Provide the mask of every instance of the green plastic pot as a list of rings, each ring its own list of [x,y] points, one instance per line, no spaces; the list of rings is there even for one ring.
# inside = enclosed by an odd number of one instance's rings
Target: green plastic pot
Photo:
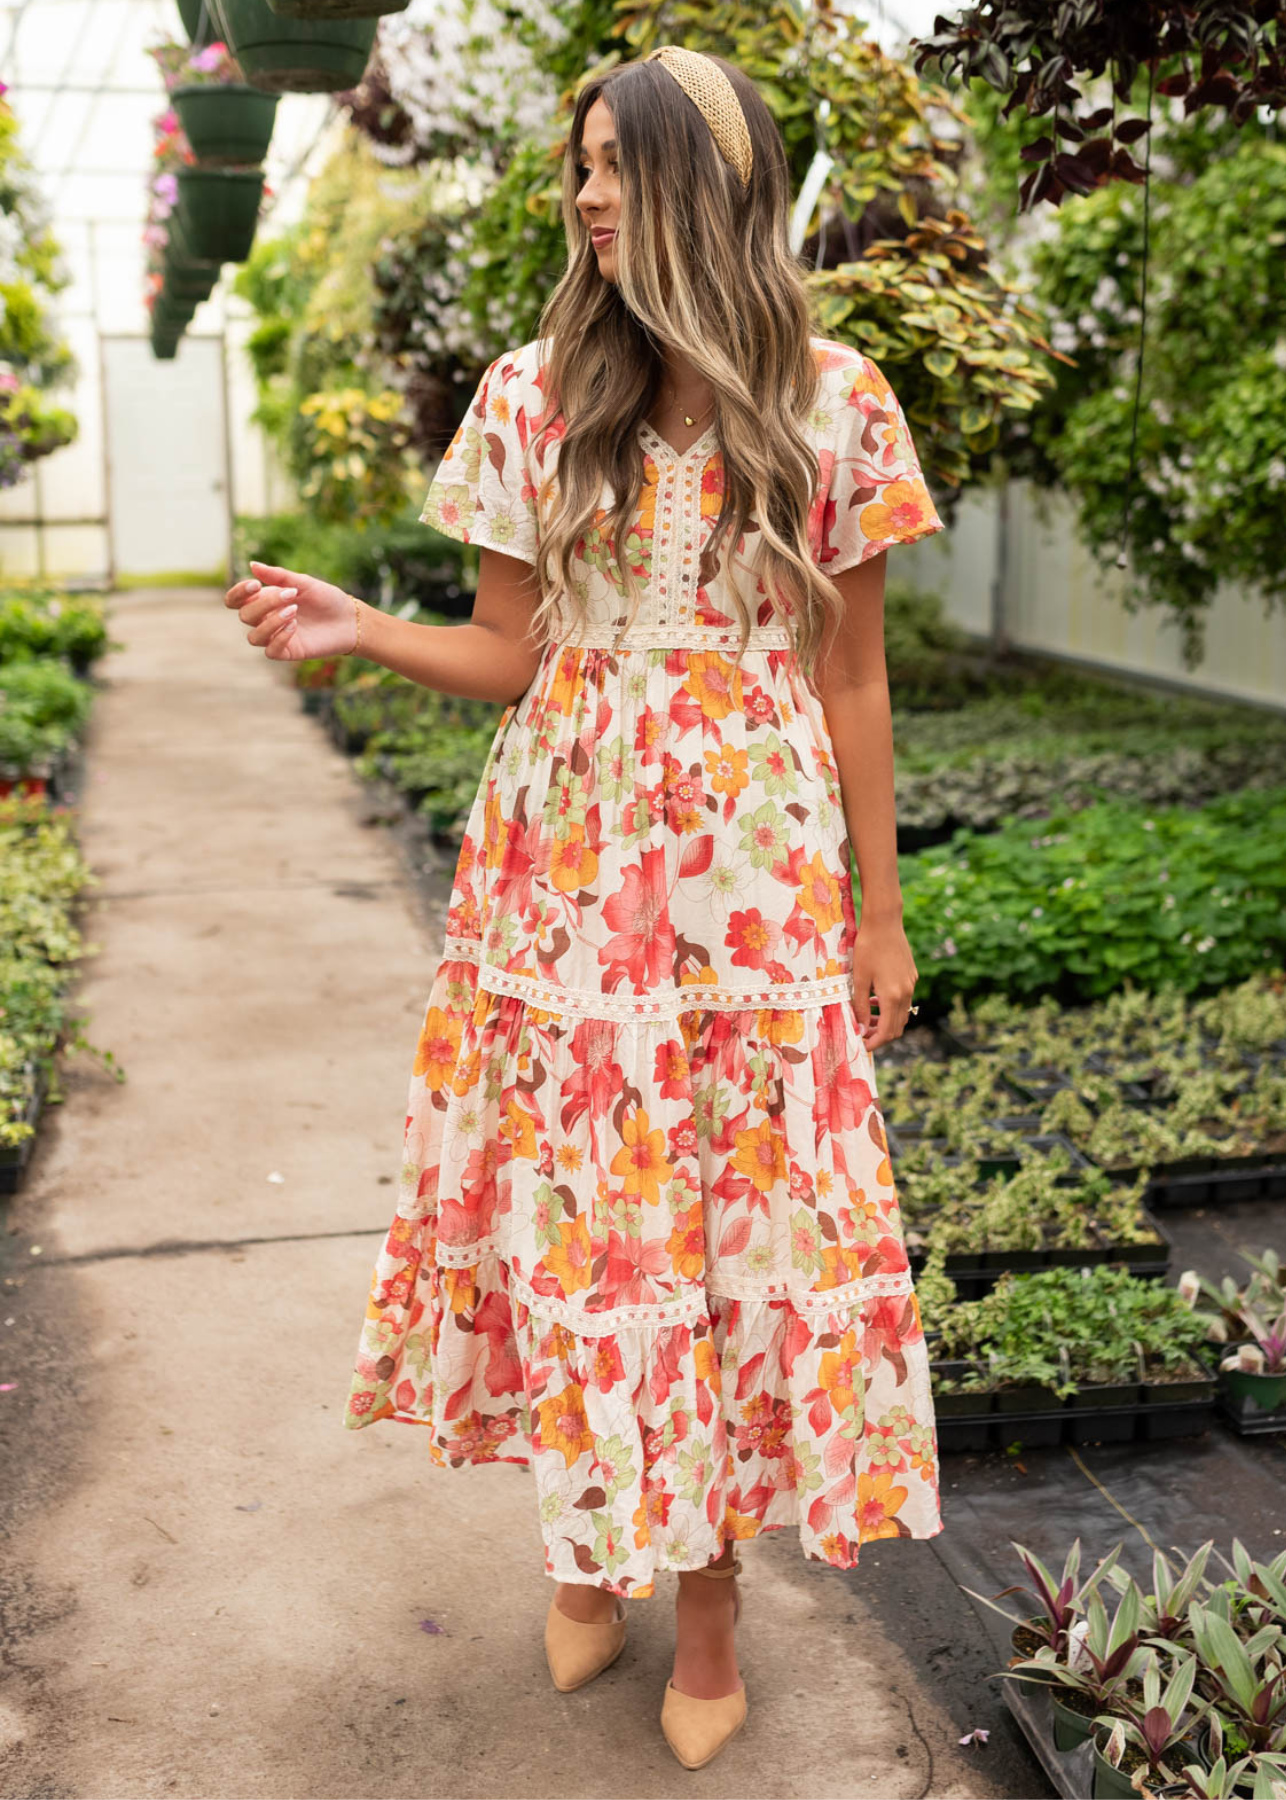
[[[1104,1758],[1099,1746],[1099,1737],[1096,1735],[1093,1750],[1093,1771],[1092,1800],[1136,1800],[1136,1791],[1127,1775]],[[1099,1735],[1106,1739],[1107,1731],[1104,1727]]]
[[[1093,1731],[1092,1720],[1090,1716],[1074,1711],[1065,1705],[1056,1692],[1051,1695],[1051,1710],[1053,1718],[1053,1734],[1055,1747],[1061,1751],[1070,1751],[1090,1737]]]
[[[405,10],[410,0],[268,0],[273,11],[285,18],[316,19],[345,19],[377,17]]]
[[[243,83],[230,84],[183,84],[172,90],[171,98],[184,132],[199,163],[216,167],[227,165],[256,166],[263,162],[270,144],[279,97]]]
[[[201,29],[202,0],[177,0],[178,9],[185,32],[190,42],[196,43]],[[207,21],[204,37],[207,41],[211,41],[215,35],[211,27],[211,22]]]
[[[189,265],[167,255],[163,267],[162,292],[168,300],[182,301],[193,300],[199,302],[208,298],[218,279],[219,265]]]
[[[184,229],[183,222],[176,207],[170,213],[167,221],[168,239],[166,247],[166,259],[168,263],[189,273],[196,272],[211,275],[212,280],[217,280],[222,265],[220,259],[202,258],[195,255]]]
[[[224,37],[251,85],[269,93],[345,91],[360,84],[373,45],[377,24],[377,18],[285,18],[273,10],[266,0],[214,0]]]
[[[177,212],[184,242],[198,259],[241,262],[249,256],[256,230],[264,182],[263,170],[207,169],[198,166],[179,169]]]
[[[152,317],[153,327],[164,335],[175,336],[181,335],[191,321],[195,311],[195,302],[188,308],[182,303],[168,303],[159,296],[153,306]]]
[[[1286,1404],[1286,1374],[1269,1374],[1233,1369],[1219,1371],[1220,1383],[1227,1393],[1240,1402],[1253,1402],[1253,1406],[1242,1410],[1250,1411],[1272,1412]]]

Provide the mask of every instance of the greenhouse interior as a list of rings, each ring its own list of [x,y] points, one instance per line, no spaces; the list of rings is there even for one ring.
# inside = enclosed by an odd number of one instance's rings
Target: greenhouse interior
[[[8,1543],[0,1775],[14,1797],[590,1797],[709,1796],[1286,1800],[1286,6],[1218,0],[1006,0],[711,0],[0,0],[0,1530]],[[831,617],[838,647],[809,663],[802,626]]]

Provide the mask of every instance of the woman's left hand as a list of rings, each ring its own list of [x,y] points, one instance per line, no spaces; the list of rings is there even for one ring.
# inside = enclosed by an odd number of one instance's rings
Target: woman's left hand
[[[918,971],[900,919],[862,921],[856,934],[853,963],[853,995],[856,1014],[868,1051],[901,1037],[907,1023]],[[879,999],[878,1019],[871,1018],[871,998]]]

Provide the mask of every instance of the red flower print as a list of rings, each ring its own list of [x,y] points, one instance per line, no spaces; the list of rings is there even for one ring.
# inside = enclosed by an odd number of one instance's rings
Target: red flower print
[[[611,987],[619,986],[622,978],[628,977],[637,992],[645,992],[662,981],[673,979],[676,943],[674,929],[669,916],[664,851],[660,848],[643,852],[639,863],[624,868],[622,891],[604,902],[603,917],[616,934],[598,954],[599,961],[609,967]]]
[[[770,956],[774,954],[781,936],[780,926],[766,918],[760,908],[754,907],[741,911],[734,911],[730,916],[724,943],[733,950],[731,961],[734,966],[762,969]]]
[[[612,1307],[655,1302],[662,1292],[648,1277],[664,1274],[670,1268],[670,1259],[664,1238],[645,1240],[613,1231],[609,1236],[606,1266],[602,1280],[602,1291],[607,1304]]]

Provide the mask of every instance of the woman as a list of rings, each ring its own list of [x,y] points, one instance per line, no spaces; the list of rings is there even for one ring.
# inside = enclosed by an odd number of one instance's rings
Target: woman
[[[787,240],[787,166],[776,124],[748,78],[725,60],[668,47],[587,85],[576,108],[563,171],[569,266],[542,313],[540,336],[492,362],[431,484],[422,517],[439,531],[482,548],[472,623],[439,629],[387,616],[319,579],[258,564],[226,597],[271,660],[357,652],[430,687],[506,703],[469,819],[410,1083],[399,1208],[376,1263],[346,1423],[423,1422],[437,1464],[513,1461],[532,1466],[553,1594],[545,1629],[550,1672],[563,1691],[592,1678],[623,1648],[627,1598],[652,1595],[656,1569],[678,1572],[675,1657],[660,1716],[669,1743],[688,1768],[710,1761],[746,1717],[734,1643],[738,1540],[792,1526],[809,1558],[847,1569],[870,1537],[931,1537],[941,1529],[928,1366],[876,1096],[873,1052],[904,1031],[917,972],[901,923],[882,622],[885,549],[940,529],[897,398],[869,358],[810,330],[809,298]],[[851,892],[850,841],[861,881],[860,925]]]

